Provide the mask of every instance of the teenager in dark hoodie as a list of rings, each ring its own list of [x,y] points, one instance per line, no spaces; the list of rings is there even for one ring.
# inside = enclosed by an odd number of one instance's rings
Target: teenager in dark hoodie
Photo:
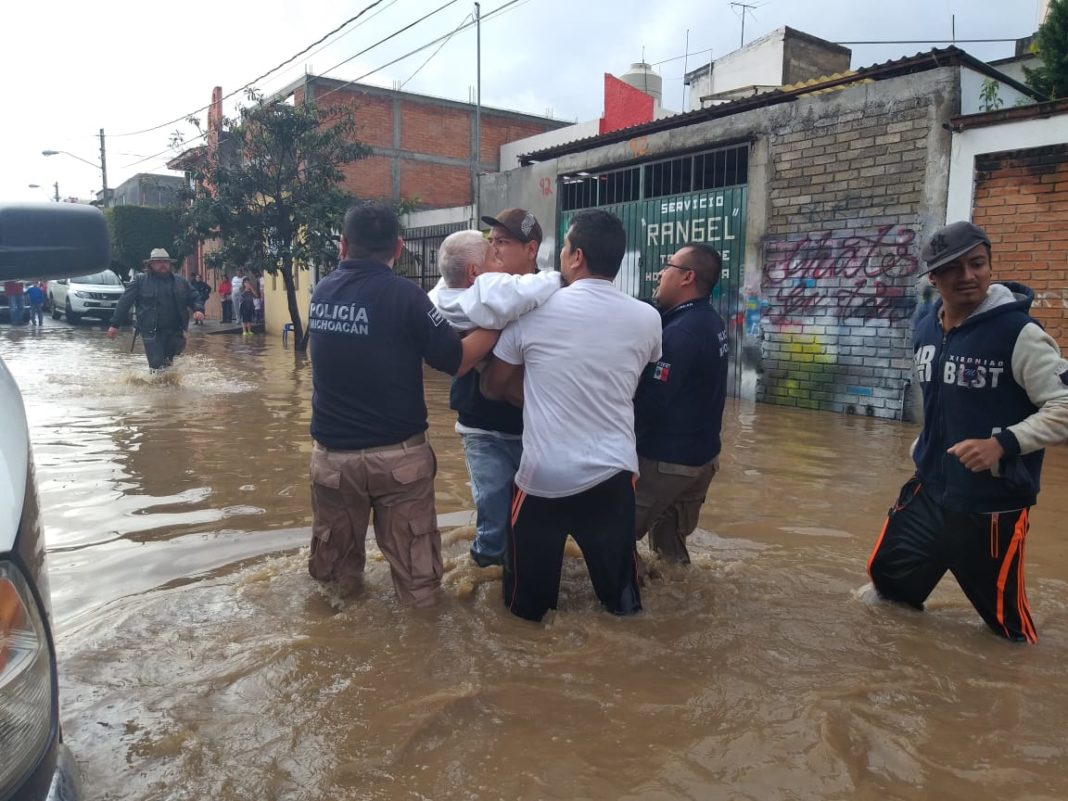
[[[917,323],[912,344],[924,401],[924,427],[912,450],[916,474],[904,485],[884,525],[868,563],[868,572],[880,596],[919,608],[947,570],[951,571],[975,608],[994,633],[1013,641],[1037,641],[1024,589],[1023,558],[1030,508],[1037,500],[1044,447],[1068,441],[1068,366],[1057,344],[1028,313],[1034,293],[1020,283],[991,283],[991,244],[984,230],[968,222],[956,222],[936,231],[922,252],[929,280],[941,296],[933,311]]]

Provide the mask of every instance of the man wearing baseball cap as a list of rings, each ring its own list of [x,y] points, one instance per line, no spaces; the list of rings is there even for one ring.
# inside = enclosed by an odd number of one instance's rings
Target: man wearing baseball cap
[[[204,320],[202,295],[183,277],[173,273],[172,266],[175,261],[164,248],[154,248],[145,262],[146,268],[127,288],[117,305],[107,334],[108,338],[114,338],[128,319],[131,309],[136,308],[137,330],[141,335],[150,369],[159,370],[171,365],[175,357],[181,354],[185,346],[185,336],[191,309],[197,322]]]
[[[913,448],[915,475],[906,482],[889,513],[868,563],[868,571],[879,596],[919,609],[946,571],[952,572],[972,604],[993,632],[1010,640],[1035,643],[1036,634],[1024,589],[1023,555],[1031,508],[1038,495],[1044,447],[1068,440],[1068,366],[1057,344],[1027,312],[1035,296],[1029,288],[1013,282],[991,283],[991,243],[983,229],[963,220],[937,230],[922,251],[926,275],[941,297],[933,311],[918,322],[913,343],[915,363],[923,393],[925,425]]]
[[[489,240],[493,256],[500,262],[502,271],[515,275],[531,274],[537,272],[537,257],[543,237],[542,229],[534,214],[524,209],[511,208],[500,211],[495,217],[485,216],[481,218],[482,222],[490,226]]]
[[[477,513],[475,538],[470,548],[471,559],[481,567],[503,564],[507,545],[507,530],[512,498],[513,481],[522,456],[523,413],[520,408],[505,400],[489,400],[482,394],[478,372],[473,371],[453,381],[450,392],[450,408],[458,413],[455,429],[461,436]],[[495,217],[483,216],[481,221],[490,227],[489,251],[482,254],[485,271],[501,271],[516,276],[531,275],[537,272],[537,256],[542,238],[542,230],[535,216],[526,209],[503,209]]]

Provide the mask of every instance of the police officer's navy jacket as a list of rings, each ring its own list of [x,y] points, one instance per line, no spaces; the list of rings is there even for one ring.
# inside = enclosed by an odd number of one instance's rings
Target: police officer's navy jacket
[[[925,425],[912,453],[918,475],[928,492],[947,508],[959,511],[990,513],[1018,509],[1034,504],[1039,490],[1044,447],[1068,437],[1068,364],[1062,359],[1057,345],[1028,314],[1034,293],[1020,283],[991,284],[986,301],[960,325],[944,333],[941,322],[942,301],[917,324],[913,342],[915,362],[923,393]],[[964,439],[986,439],[994,435],[1006,453],[994,471],[972,472],[946,450]]]
[[[459,369],[463,355],[460,340],[417,284],[394,274],[388,265],[371,259],[346,260],[317,284],[310,304],[309,327],[313,383],[311,435],[326,448],[350,450],[400,443],[428,428],[423,390],[422,362],[451,375]]]
[[[188,326],[190,311],[204,311],[203,301],[200,295],[186,279],[170,272],[159,275],[149,269],[140,274],[127,287],[116,306],[110,325],[120,329],[128,319],[131,308],[136,308],[137,329],[145,335],[151,336],[158,330],[185,330]]]
[[[635,397],[635,427],[638,456],[655,460],[690,466],[701,466],[715,458],[721,450],[720,433],[725,402],[728,361],[728,343],[724,322],[714,307],[704,299],[682,303],[662,315],[663,333],[663,355],[661,360],[646,367]]]

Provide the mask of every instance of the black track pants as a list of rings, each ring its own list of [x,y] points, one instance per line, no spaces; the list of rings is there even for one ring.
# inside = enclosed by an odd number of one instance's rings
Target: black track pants
[[[633,476],[628,472],[620,472],[603,482],[579,494],[562,498],[542,498],[529,495],[515,488],[503,581],[504,602],[515,615],[532,620],[540,620],[550,608],[556,608],[566,538],[570,533],[581,548],[594,589],[601,603],[613,614],[628,615],[641,611],[634,536],[635,508]]]
[[[994,632],[1010,640],[1034,643],[1037,638],[1026,597],[1023,570],[1025,540],[1029,523],[1028,508],[998,513],[964,513],[943,509],[924,490],[918,478],[913,477],[903,487],[896,503],[891,509],[868,563],[868,572],[880,596],[922,609],[925,600],[947,570],[952,572],[971,603]]]

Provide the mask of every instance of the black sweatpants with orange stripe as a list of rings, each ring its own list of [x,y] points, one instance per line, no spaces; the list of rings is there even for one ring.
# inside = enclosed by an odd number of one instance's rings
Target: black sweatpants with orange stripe
[[[561,498],[532,497],[516,487],[509,530],[509,551],[506,555],[503,579],[503,599],[511,612],[522,618],[539,621],[549,609],[556,609],[566,537],[571,534],[580,547],[597,597],[608,610],[617,615],[630,615],[641,610],[634,535],[635,517],[634,481],[631,472],[620,472],[584,492]]]
[[[1023,570],[1025,540],[1029,521],[1028,508],[998,513],[964,513],[942,508],[925,491],[919,479],[913,476],[903,487],[896,503],[891,509],[868,563],[868,573],[881,597],[923,610],[924,602],[947,570],[951,571],[971,603],[994,632],[1010,640],[1034,643],[1037,639],[1025,592]]]

